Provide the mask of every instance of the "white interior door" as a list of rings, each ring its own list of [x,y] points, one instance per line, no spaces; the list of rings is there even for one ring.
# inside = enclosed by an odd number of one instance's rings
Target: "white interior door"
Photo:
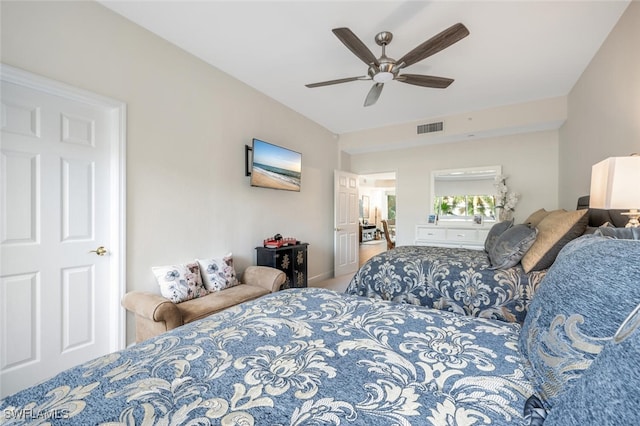
[[[1,212],[0,329],[1,333],[0,368],[0,398],[49,377],[67,368],[120,348],[123,344],[123,316],[117,306],[122,293],[122,251],[120,214],[112,204],[118,203],[121,179],[113,162],[120,162],[113,155],[119,126],[114,125],[114,108],[91,104],[48,92],[5,78],[6,69],[3,65],[1,125]]]
[[[350,273],[355,273],[359,265],[359,215],[358,192],[358,175],[342,171],[334,171],[334,206],[335,210],[334,215],[335,230],[334,251],[334,275],[338,276]]]

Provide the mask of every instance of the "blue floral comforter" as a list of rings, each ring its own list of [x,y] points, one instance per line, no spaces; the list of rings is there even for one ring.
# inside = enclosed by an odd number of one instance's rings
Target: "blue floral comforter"
[[[546,275],[546,270],[525,274],[520,264],[508,269],[492,270],[488,256],[484,251],[459,248],[429,247],[423,246],[402,246],[373,257],[362,266],[351,281],[346,291],[350,294],[425,306],[477,317],[498,319],[509,322],[523,323],[530,302],[541,280]]]
[[[408,304],[399,304],[337,293],[320,289],[292,289],[269,295],[176,329],[122,351],[102,357],[64,372],[49,380],[0,401],[0,424],[24,424],[97,425],[101,424],[280,425],[470,425],[479,424],[512,425],[524,424],[521,413],[532,388],[523,375],[522,362],[517,350],[518,324],[459,315]]]

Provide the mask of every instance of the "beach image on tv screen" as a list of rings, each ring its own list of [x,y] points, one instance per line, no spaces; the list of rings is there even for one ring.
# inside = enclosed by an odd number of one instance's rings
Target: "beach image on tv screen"
[[[251,176],[251,185],[262,187],[295,191],[299,191],[301,183],[301,154],[297,152],[290,150],[262,141],[256,139],[253,143],[253,162]]]

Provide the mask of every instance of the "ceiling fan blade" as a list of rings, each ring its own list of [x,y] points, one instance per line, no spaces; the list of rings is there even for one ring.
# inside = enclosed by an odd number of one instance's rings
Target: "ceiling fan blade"
[[[332,31],[345,46],[353,53],[365,63],[368,65],[373,64],[379,66],[378,60],[362,41],[348,28],[334,28]]]
[[[397,61],[398,65],[404,63],[403,67],[407,67],[428,57],[452,45],[469,35],[469,30],[461,23],[457,23],[416,47]]]
[[[370,106],[376,103],[381,93],[384,86],[384,84],[382,83],[375,83],[370,90],[365,100],[364,105],[365,107]]]
[[[364,76],[361,76],[357,77],[352,77],[333,80],[309,84],[304,85],[309,88],[313,88],[318,87],[330,85],[344,83],[359,80],[368,80],[371,78]]]
[[[396,80],[405,83],[424,87],[437,88],[446,88],[455,80],[448,78],[440,77],[423,75],[411,74],[403,74],[396,77]]]

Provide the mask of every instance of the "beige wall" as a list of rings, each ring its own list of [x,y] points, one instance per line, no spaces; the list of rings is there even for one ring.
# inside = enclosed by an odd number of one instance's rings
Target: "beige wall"
[[[265,237],[279,233],[309,242],[309,276],[319,278],[331,277],[333,268],[333,169],[337,168],[339,158],[336,139],[327,130],[93,2],[10,2],[2,1],[1,62],[84,89],[126,102],[128,107],[127,152],[127,289],[158,291],[150,267],[233,251],[240,271],[255,261],[255,248]],[[303,156],[302,191],[298,193],[250,187],[244,166],[244,147],[254,136],[301,152]],[[131,318],[128,319],[129,342],[133,338]]]
[[[431,170],[501,164],[510,187],[523,194],[515,215],[518,221],[537,208],[574,207],[577,196],[587,193],[591,165],[608,156],[640,151],[640,51],[634,42],[640,39],[640,3],[634,0],[566,100],[562,98],[474,113],[475,122],[461,114],[458,134],[473,131],[478,139],[416,147],[399,146],[395,151],[357,154],[362,142],[380,133],[341,135],[342,143],[355,149],[351,154],[340,151],[332,133],[95,3],[91,2],[1,2],[2,62],[128,103],[127,163],[128,289],[156,289],[150,266],[233,251],[241,269],[255,262],[254,248],[266,236],[278,232],[310,242],[310,277],[329,277],[333,267],[333,168],[361,173],[397,171],[398,244],[412,243],[415,224],[424,222],[429,211],[429,182]],[[303,189],[298,193],[251,188],[244,174],[244,146],[254,135],[303,153]],[[512,111],[518,126],[536,126],[526,121],[537,112],[540,129],[552,129],[558,120],[569,119],[561,130],[532,130],[500,136],[500,120]]]
[[[509,188],[523,195],[515,211],[516,221],[525,219],[531,212],[542,207],[549,209],[556,208],[558,196],[557,176],[558,152],[558,132],[551,130],[454,143],[447,143],[400,150],[351,155],[351,168],[354,173],[362,174],[373,173],[377,171],[396,171],[397,220],[396,225],[396,240],[398,245],[413,244],[416,224],[425,223],[430,212],[430,184],[431,172],[435,170],[481,166],[503,165],[503,174],[509,176],[507,182]]]
[[[420,122],[400,124],[379,129],[372,129],[340,135],[339,144],[341,149],[351,153],[349,162],[352,172],[359,174],[397,171],[396,194],[396,240],[398,245],[413,244],[415,239],[415,225],[425,223],[431,211],[431,172],[437,170],[501,165],[509,188],[522,195],[515,212],[516,221],[523,220],[531,213],[540,208],[554,209],[558,207],[558,128],[567,118],[567,97],[557,97],[437,118],[427,119]],[[436,121],[444,121],[444,131],[423,135],[416,135],[416,125]],[[368,146],[379,151],[366,153],[361,152]]]
[[[509,186],[523,195],[515,214],[516,220],[524,219],[529,212],[541,207],[574,209],[579,196],[587,194],[589,189],[591,166],[606,157],[626,155],[640,151],[640,51],[635,41],[640,39],[640,1],[633,1],[568,96],[442,118],[455,128],[442,136],[435,136],[433,141],[441,144],[405,149],[406,145],[425,143],[415,139],[415,123],[340,135],[341,148],[353,151],[349,158],[352,172],[368,173],[397,170],[397,236],[399,244],[412,243],[415,224],[423,222],[429,211],[429,180],[431,170],[501,164],[505,174],[509,176]],[[471,141],[445,143],[448,137],[458,140],[467,132],[480,136],[495,133],[524,130],[528,127],[550,128],[567,119],[559,130],[535,131]],[[397,146],[398,150],[376,153],[357,153],[372,141],[375,148]],[[465,123],[465,115],[474,118]],[[533,123],[525,121],[534,117]]]
[[[581,195],[585,195],[589,192],[591,165],[611,156],[624,156],[634,152],[640,152],[640,46],[640,0],[631,3],[598,52],[594,57],[568,96],[569,112],[567,121],[560,131],[559,195],[561,208],[573,208],[571,201]]]
[[[567,98],[562,96],[508,105],[500,106],[477,111],[468,111],[463,113],[441,117],[432,117],[413,122],[409,122],[341,134],[338,139],[340,149],[351,154],[375,151],[399,150],[419,146],[475,140],[479,145],[488,138],[547,130],[558,129],[567,118]],[[422,134],[417,134],[417,126],[435,122],[443,122],[442,131]]]

